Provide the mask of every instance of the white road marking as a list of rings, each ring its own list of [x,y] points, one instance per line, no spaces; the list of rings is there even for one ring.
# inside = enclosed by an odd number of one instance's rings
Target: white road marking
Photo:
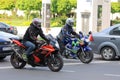
[[[63,65],[75,65],[82,64],[84,63],[66,63]]]
[[[67,72],[74,72],[76,71],[66,70],[62,70],[60,71]]]
[[[120,74],[104,74],[104,76],[108,76],[115,77],[120,77]]]
[[[93,61],[90,63],[110,63],[110,61]]]
[[[66,63],[63,65],[76,65],[83,64],[85,63],[79,62],[75,63]],[[94,64],[101,63],[111,63],[108,61],[93,61],[90,63],[96,63]]]
[[[0,69],[9,69],[14,67],[11,66],[7,66],[3,67],[0,67]]]

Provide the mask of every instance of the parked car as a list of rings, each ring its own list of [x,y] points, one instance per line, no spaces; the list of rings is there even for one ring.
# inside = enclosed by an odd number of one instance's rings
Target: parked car
[[[2,31],[10,33],[17,35],[18,32],[16,27],[15,26],[11,26],[5,23],[1,22],[0,23],[0,31]]]
[[[103,59],[107,60],[111,60],[116,58],[117,57],[115,56],[120,57],[120,24],[116,24],[116,25],[111,26],[106,29],[103,30],[103,31],[92,34],[93,38],[93,40],[90,45],[90,46],[92,49],[94,53],[99,54],[101,55]]]
[[[12,34],[6,32],[0,31],[0,37],[5,38],[11,39],[9,38],[14,39],[20,39],[20,37],[16,35]]]
[[[10,39],[6,38],[0,37],[0,60],[4,59],[6,56],[10,55],[12,51],[11,47],[11,43]]]
[[[10,39],[17,39],[18,40],[20,38],[16,35],[15,35],[1,31],[0,32],[0,60],[4,59],[6,56],[11,55],[13,51],[11,47],[12,44]]]

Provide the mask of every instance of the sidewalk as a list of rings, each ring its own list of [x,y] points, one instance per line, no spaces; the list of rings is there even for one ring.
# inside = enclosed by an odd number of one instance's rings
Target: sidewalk
[[[53,27],[55,28],[50,28],[50,30],[48,32],[44,29],[46,28],[42,28],[44,33],[46,34],[50,34],[54,36],[55,37],[58,35],[61,29],[61,27]]]

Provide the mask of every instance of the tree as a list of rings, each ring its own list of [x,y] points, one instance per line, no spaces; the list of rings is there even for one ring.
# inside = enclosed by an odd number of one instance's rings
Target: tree
[[[14,12],[15,4],[16,0],[0,0],[0,9],[3,10],[7,10],[12,11],[12,16]],[[3,17],[6,18],[8,16],[5,12],[5,14],[3,14]],[[15,15],[13,16],[16,16],[16,12]]]
[[[77,8],[77,0],[69,0],[72,8]]]
[[[71,9],[71,5],[69,1],[70,0],[58,0],[57,7],[58,5],[58,12],[60,15],[64,14],[69,13]]]
[[[41,13],[42,1],[43,0],[19,0],[18,2],[17,0],[16,7],[22,10],[25,10],[25,14],[26,14],[28,21],[29,19],[29,18],[31,10],[39,10]]]
[[[120,4],[117,2],[112,2],[111,5],[111,12],[112,14],[116,13],[120,11],[120,5],[119,7]]]
[[[57,4],[58,0],[51,0],[51,11],[54,17],[56,17],[56,15],[58,12],[57,8],[58,8]]]
[[[0,0],[0,9],[3,10],[11,10],[15,8],[15,3],[14,5],[15,0]]]
[[[112,2],[111,5],[111,12],[112,14],[120,12],[120,3],[118,2]]]
[[[72,9],[72,8],[76,8],[77,4],[77,0],[51,0],[52,4],[51,6],[51,10],[53,14],[64,15],[67,13],[70,13]]]

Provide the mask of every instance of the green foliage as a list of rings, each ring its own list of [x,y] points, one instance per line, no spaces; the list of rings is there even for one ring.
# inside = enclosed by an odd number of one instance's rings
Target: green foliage
[[[60,27],[64,25],[67,18],[66,16],[60,16],[62,17],[52,18],[51,21],[51,27]]]
[[[60,27],[61,26],[59,22],[52,22],[51,25],[53,27]]]
[[[62,14],[67,12],[68,13],[69,13],[71,9],[71,5],[69,1],[70,0],[58,0],[58,4],[57,2],[58,8],[58,13]]]
[[[58,13],[57,8],[58,8],[57,4],[58,0],[51,0],[52,4],[51,2],[51,10],[53,14]]]
[[[22,10],[41,10],[42,4],[42,0],[18,0],[16,4],[16,7]]]
[[[72,8],[77,8],[77,0],[69,0],[70,4],[71,4]]]
[[[52,4],[51,5],[51,10],[53,15],[57,14],[59,16],[66,14],[67,13],[65,12],[70,13],[73,8],[76,8],[77,4],[77,0],[51,0]]]
[[[34,6],[34,10],[38,10],[41,11],[42,7],[42,0],[37,0],[33,1],[35,2]]]
[[[1,18],[5,19],[9,17],[8,16],[5,12],[4,14],[0,14],[0,18]]]
[[[41,11],[42,5],[42,0],[18,0],[16,3],[16,7],[22,10],[25,10],[26,19],[29,20],[30,18],[30,14],[31,10],[37,10]]]
[[[30,19],[36,18],[40,16],[38,12],[35,12],[30,14]]]
[[[50,26],[53,27],[60,27],[62,24],[61,20],[58,18],[53,18],[52,17]]]
[[[9,25],[13,25],[13,26],[29,26],[31,22],[31,20],[30,21],[27,21],[26,20],[20,17],[20,18],[16,18],[16,19],[15,18],[13,19],[13,18],[9,18],[9,17],[5,19],[0,18],[0,22],[3,22],[9,24]],[[20,19],[21,18],[21,19]]]
[[[3,10],[10,10],[15,8],[15,0],[0,0],[0,9]]]
[[[116,2],[112,2],[111,5],[111,13],[114,13],[112,14],[119,12],[120,12],[120,3]]]
[[[119,24],[120,23],[120,19],[118,20],[112,20],[112,25],[117,24]]]
[[[26,21],[22,22],[22,25],[29,26],[31,22],[32,21]]]

